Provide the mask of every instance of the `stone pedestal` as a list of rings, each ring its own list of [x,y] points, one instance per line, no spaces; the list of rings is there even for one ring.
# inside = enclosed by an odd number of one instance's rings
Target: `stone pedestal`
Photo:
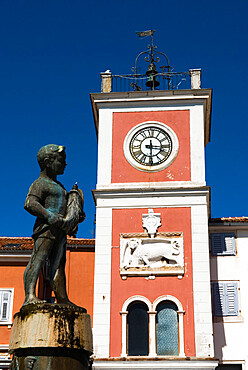
[[[14,355],[10,369],[15,370],[22,370],[26,369],[41,370],[63,370],[67,369],[74,370],[85,370],[89,368],[89,357],[93,351],[92,337],[91,320],[85,309],[75,306],[63,304],[33,304],[23,307],[14,317],[13,327],[9,346],[10,352]]]

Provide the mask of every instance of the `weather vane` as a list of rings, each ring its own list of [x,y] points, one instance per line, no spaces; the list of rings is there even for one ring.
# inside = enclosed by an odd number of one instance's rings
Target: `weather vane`
[[[149,63],[148,69],[146,72],[147,77],[146,86],[150,88],[153,90],[160,85],[160,83],[157,79],[156,76],[157,77],[159,73],[157,72],[155,63],[158,63],[160,60],[159,55],[162,55],[166,60],[166,64],[162,66],[161,67],[163,71],[163,76],[165,72],[165,71],[169,74],[172,70],[172,69],[169,64],[169,60],[167,56],[163,53],[155,50],[158,48],[154,45],[153,40],[153,35],[155,31],[151,29],[146,31],[137,32],[135,33],[139,36],[137,37],[143,38],[149,36],[151,36],[151,43],[147,46],[147,50],[142,52],[138,54],[135,61],[135,65],[132,69],[134,72],[135,76],[137,76],[137,65],[139,58],[143,55],[145,55],[144,60]],[[140,89],[136,81],[133,85],[137,91]]]

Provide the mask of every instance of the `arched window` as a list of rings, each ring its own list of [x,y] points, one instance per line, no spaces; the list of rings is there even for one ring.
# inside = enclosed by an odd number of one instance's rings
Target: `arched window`
[[[182,304],[176,297],[169,295],[164,295],[156,298],[152,305],[148,298],[140,295],[136,295],[128,298],[123,304],[121,313],[122,321],[122,350],[121,357],[132,356],[147,356],[154,357],[158,355],[172,355],[181,357],[185,357],[184,346],[184,312]]]
[[[136,301],[131,303],[128,307],[127,321],[128,347],[128,356],[148,356],[149,352],[149,328],[148,309],[147,305],[143,302]]]
[[[156,330],[157,352],[158,355],[172,355],[176,356],[179,354],[178,335],[178,312],[177,314],[178,309],[177,305],[173,302],[169,301],[163,301],[158,304],[157,308],[156,323]]]

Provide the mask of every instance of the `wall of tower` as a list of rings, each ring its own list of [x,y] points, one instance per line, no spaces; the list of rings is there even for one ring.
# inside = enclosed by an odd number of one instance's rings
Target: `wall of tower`
[[[209,121],[206,117],[206,102],[209,97],[209,91],[199,92],[200,98],[191,92],[180,91],[176,93],[155,91],[150,93],[110,94],[95,95],[96,105],[92,108],[97,111],[98,143],[98,172],[97,187],[94,193],[97,208],[96,219],[95,291],[94,296],[94,337],[96,358],[127,356],[127,333],[126,318],[128,314],[128,304],[136,297],[144,300],[149,308],[149,330],[150,336],[149,357],[156,356],[156,321],[152,318],[156,313],[156,307],[153,303],[161,296],[170,297],[178,302],[179,338],[179,357],[197,357],[203,359],[213,357],[213,336],[211,304],[208,233],[209,190],[205,185],[205,164],[204,145],[208,140]],[[161,226],[157,231],[162,233],[182,232],[184,257],[183,272],[162,274],[154,272],[142,274],[141,267],[135,276],[127,265],[127,275],[121,268],[121,235],[146,233],[142,226],[142,215],[148,213],[148,208],[161,215]],[[130,163],[126,153],[130,148],[128,138],[141,127],[152,127],[153,122],[159,122],[175,132],[179,145],[177,154],[168,165],[156,171],[152,168],[143,170],[137,165]]]
[[[142,214],[147,213],[147,209],[113,209],[112,259],[111,290],[111,311],[110,334],[110,356],[120,356],[121,352],[121,313],[124,302],[130,297],[140,295],[145,297],[151,302],[163,295],[170,295],[178,299],[181,303],[185,312],[184,319],[184,332],[185,352],[186,356],[195,356],[194,316],[193,307],[193,290],[192,267],[191,228],[191,213],[189,207],[182,207],[174,208],[158,208],[154,209],[154,213],[160,213],[162,226],[159,228],[159,232],[183,232],[184,238],[185,275],[181,278],[177,276],[157,276],[153,281],[146,277],[129,277],[123,281],[119,273],[120,257],[120,233],[139,233],[143,232],[142,225]]]
[[[191,181],[190,154],[190,117],[189,110],[176,111],[158,111],[113,113],[113,137],[112,146],[113,150],[112,157],[116,159],[112,163],[112,183],[145,182],[149,183],[153,182],[172,181]],[[171,128],[177,135],[179,142],[179,151],[177,157],[173,163],[162,171],[152,173],[148,172],[138,171],[129,164],[124,156],[123,147],[124,140],[127,134],[132,128],[140,123],[149,121],[152,122],[162,122]]]

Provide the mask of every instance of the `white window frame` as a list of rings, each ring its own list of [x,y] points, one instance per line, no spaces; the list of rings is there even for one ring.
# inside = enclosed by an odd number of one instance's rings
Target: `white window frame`
[[[7,344],[0,344],[0,369],[9,369],[10,364],[11,362],[11,358],[9,353],[9,345]]]
[[[0,288],[0,292],[6,292],[6,291],[10,293],[10,297],[8,303],[9,303],[8,312],[8,316],[7,320],[2,320],[1,318],[2,312],[0,311],[0,325],[10,325],[12,324],[12,320],[13,304],[14,292],[14,288]],[[0,304],[2,305],[2,302],[0,300]],[[1,305],[0,309],[1,311],[2,307],[2,306]]]
[[[139,301],[144,303],[148,306],[149,324],[149,357],[157,357],[156,342],[156,316],[157,312],[156,309],[158,304],[163,301],[171,301],[177,305],[178,309],[177,313],[178,315],[178,319],[179,341],[179,352],[178,357],[185,357],[184,344],[184,323],[183,316],[185,312],[181,303],[176,297],[169,295],[165,295],[161,296],[156,299],[151,304],[150,300],[143,296],[137,295],[128,298],[124,303],[122,309],[120,313],[122,318],[122,348],[121,357],[128,357],[127,350],[127,324],[128,306],[133,302]]]

